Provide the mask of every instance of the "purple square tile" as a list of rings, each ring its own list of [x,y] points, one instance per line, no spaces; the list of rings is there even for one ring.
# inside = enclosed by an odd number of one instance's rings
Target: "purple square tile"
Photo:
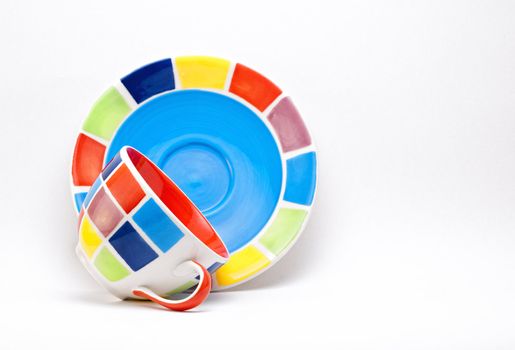
[[[101,188],[92,200],[87,210],[90,218],[95,225],[102,233],[106,237],[108,236],[122,219],[123,215],[106,193],[103,187]]]
[[[278,136],[284,152],[287,152],[311,145],[311,138],[303,121],[299,113],[290,98],[286,97],[279,102],[273,109],[268,116],[268,119],[272,125]]]

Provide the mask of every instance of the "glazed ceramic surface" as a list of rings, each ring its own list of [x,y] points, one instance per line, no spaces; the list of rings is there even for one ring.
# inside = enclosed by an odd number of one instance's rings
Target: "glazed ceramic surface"
[[[139,152],[130,147],[123,147],[108,164],[94,183],[84,201],[80,212],[78,254],[90,273],[113,294],[123,299],[136,296],[149,298],[173,309],[194,307],[204,300],[211,287],[211,274],[229,258],[227,249],[210,224],[196,207],[174,183],[154,164]],[[187,305],[162,299],[166,296],[191,287],[199,282],[196,291],[187,299]]]
[[[292,101],[271,81],[248,67],[221,59],[206,57],[181,57],[155,62],[132,72],[106,91],[94,105],[79,134],[75,148],[72,170],[72,185],[76,208],[80,210],[87,191],[104,165],[125,145],[134,146],[165,171],[198,207],[221,236],[231,254],[229,261],[214,274],[214,288],[220,289],[236,285],[256,276],[281,258],[296,240],[305,225],[314,197],[316,182],[316,155],[310,134]]]

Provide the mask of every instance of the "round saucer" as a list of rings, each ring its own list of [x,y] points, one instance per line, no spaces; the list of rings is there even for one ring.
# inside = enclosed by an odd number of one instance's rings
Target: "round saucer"
[[[101,170],[123,146],[128,145],[137,149],[158,165],[188,196],[203,213],[223,239],[231,255],[230,260],[213,274],[215,289],[231,287],[255,277],[281,258],[297,239],[304,226],[312,204],[316,183],[316,155],[308,130],[293,103],[277,86],[258,73],[243,65],[216,58],[195,56],[161,60],[145,66],[129,74],[105,92],[96,103],[84,122],[76,143],[72,165],[72,187],[76,209],[80,209],[86,193]]]

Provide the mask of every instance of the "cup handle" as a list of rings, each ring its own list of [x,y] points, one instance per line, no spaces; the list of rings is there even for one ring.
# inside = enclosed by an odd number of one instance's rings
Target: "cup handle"
[[[169,309],[176,311],[183,311],[191,309],[201,304],[206,299],[210,292],[212,283],[210,274],[205,267],[193,260],[183,263],[188,264],[200,275],[200,280],[195,290],[186,298],[179,300],[170,300],[162,297],[146,287],[141,287],[135,288],[132,292],[134,295],[142,298],[148,299]]]

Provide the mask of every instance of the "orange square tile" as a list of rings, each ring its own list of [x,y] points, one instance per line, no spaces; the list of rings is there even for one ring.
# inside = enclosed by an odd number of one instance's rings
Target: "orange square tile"
[[[146,196],[144,192],[125,164],[122,164],[114,174],[112,174],[106,184],[108,188],[125,212],[128,213]]]

